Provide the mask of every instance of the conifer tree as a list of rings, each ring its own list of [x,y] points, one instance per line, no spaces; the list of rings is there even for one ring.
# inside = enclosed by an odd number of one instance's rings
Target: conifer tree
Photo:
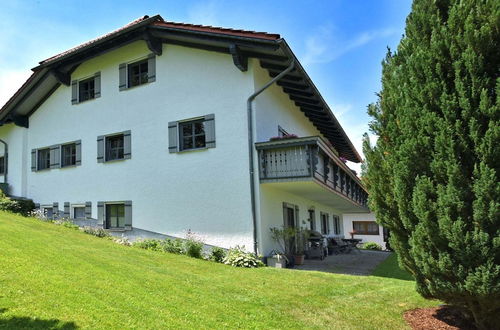
[[[405,32],[396,51],[389,51],[382,64],[382,88],[377,103],[369,106],[368,111],[372,118],[370,129],[379,138],[373,146],[366,135],[364,143],[365,159],[364,174],[370,196],[370,207],[375,212],[377,221],[391,231],[390,243],[397,253],[400,264],[414,275],[418,292],[427,298],[438,299],[458,307],[482,329],[498,329],[500,325],[500,52],[500,0],[414,0],[411,12],[407,19]]]

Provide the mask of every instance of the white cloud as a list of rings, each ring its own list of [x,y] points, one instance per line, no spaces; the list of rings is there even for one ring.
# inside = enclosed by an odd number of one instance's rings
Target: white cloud
[[[325,24],[327,25],[320,26],[314,34],[306,39],[305,44],[305,53],[301,61],[303,65],[307,65],[321,63],[328,63],[351,51],[364,45],[375,39],[386,37],[398,32],[394,29],[389,28],[377,30],[366,31],[358,35],[354,38],[350,40],[342,40],[336,35],[334,26],[330,24]]]

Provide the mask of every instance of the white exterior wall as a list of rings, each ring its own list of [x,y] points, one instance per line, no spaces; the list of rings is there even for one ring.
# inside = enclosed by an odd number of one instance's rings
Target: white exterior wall
[[[268,255],[273,249],[279,249],[277,243],[271,239],[270,230],[271,227],[283,228],[284,223],[283,212],[283,202],[299,206],[299,212],[298,221],[301,227],[309,229],[309,216],[308,209],[315,209],[315,219],[316,231],[321,232],[321,213],[328,213],[329,228],[330,232],[326,236],[333,236],[334,232],[334,227],[332,214],[340,217],[340,229],[343,229],[341,213],[336,209],[325,205],[302,197],[297,195],[288,193],[270,185],[263,185],[260,190],[261,202],[261,223],[262,229],[260,233],[261,251],[264,255]],[[345,235],[342,231],[340,235]]]
[[[81,79],[101,71],[101,97],[75,105],[71,105],[71,87],[62,86],[31,116],[28,140],[28,150],[76,140],[82,140],[82,166],[27,173],[28,181],[27,196],[42,205],[57,202],[62,210],[64,202],[77,203],[92,202],[92,217],[97,217],[97,202],[132,200],[132,227],[184,238],[187,229],[201,235],[205,243],[226,247],[243,244],[252,249],[252,224],[248,177],[248,165],[246,111],[246,98],[254,91],[251,71],[243,73],[235,67],[229,55],[170,45],[163,45],[163,55],[156,57],[156,82],[119,92],[118,64],[139,59],[150,53],[142,40],[82,63],[72,75],[72,79]],[[180,153],[168,153],[168,122],[206,115],[215,113],[216,148]],[[97,164],[97,136],[119,132],[131,129],[132,159]]]
[[[295,134],[300,137],[313,136],[323,136],[310,121],[290,99],[288,95],[283,92],[282,88],[276,84],[273,84],[255,99],[256,135],[256,142],[263,142],[267,141],[272,137],[278,136],[278,125],[280,126],[290,134]],[[263,69],[257,61],[255,61],[254,69],[255,75],[255,89],[258,89],[272,79],[267,70]]]
[[[350,238],[349,232],[353,232],[353,226],[352,221],[375,221],[375,213],[354,213],[352,214],[343,214],[343,221],[344,231],[346,238]],[[379,235],[361,235],[355,234],[353,238],[362,239],[361,243],[374,242],[382,246],[383,249],[385,249],[385,243],[383,237],[383,227],[379,224]]]
[[[7,180],[9,184],[10,195],[21,197],[26,196],[26,172],[29,170],[27,146],[27,137],[28,131],[26,128],[18,127],[11,123],[0,127],[0,139],[7,143],[8,149]],[[5,156],[5,149],[4,145],[0,143],[0,156]],[[5,178],[4,175],[0,175],[0,182],[4,182]]]

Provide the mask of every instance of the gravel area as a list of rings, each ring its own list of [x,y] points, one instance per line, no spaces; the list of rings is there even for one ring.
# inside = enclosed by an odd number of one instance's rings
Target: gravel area
[[[303,270],[312,270],[325,272],[355,275],[370,275],[377,266],[391,254],[389,252],[362,250],[354,250],[350,253],[333,255],[329,256],[323,260],[315,259],[307,259],[304,261],[304,265],[294,267],[294,269]]]

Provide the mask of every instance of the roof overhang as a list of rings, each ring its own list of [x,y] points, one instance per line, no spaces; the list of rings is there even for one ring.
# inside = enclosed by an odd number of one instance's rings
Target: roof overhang
[[[281,79],[277,83],[312,123],[332,144],[342,157],[354,162],[360,162],[361,158],[327,104],[306,72],[284,39],[278,35],[166,22],[158,15],[152,17],[145,17],[120,29],[41,62],[39,66],[33,68],[34,73],[0,110],[0,124],[11,122],[27,128],[29,116],[62,84],[69,85],[71,73],[84,61],[138,40],[144,40],[152,52],[161,55],[162,44],[166,43],[224,53],[232,55],[234,63],[240,70],[246,71],[248,58],[257,58],[261,66],[268,71],[271,77],[275,77],[288,66],[291,61],[295,60],[295,69]]]

